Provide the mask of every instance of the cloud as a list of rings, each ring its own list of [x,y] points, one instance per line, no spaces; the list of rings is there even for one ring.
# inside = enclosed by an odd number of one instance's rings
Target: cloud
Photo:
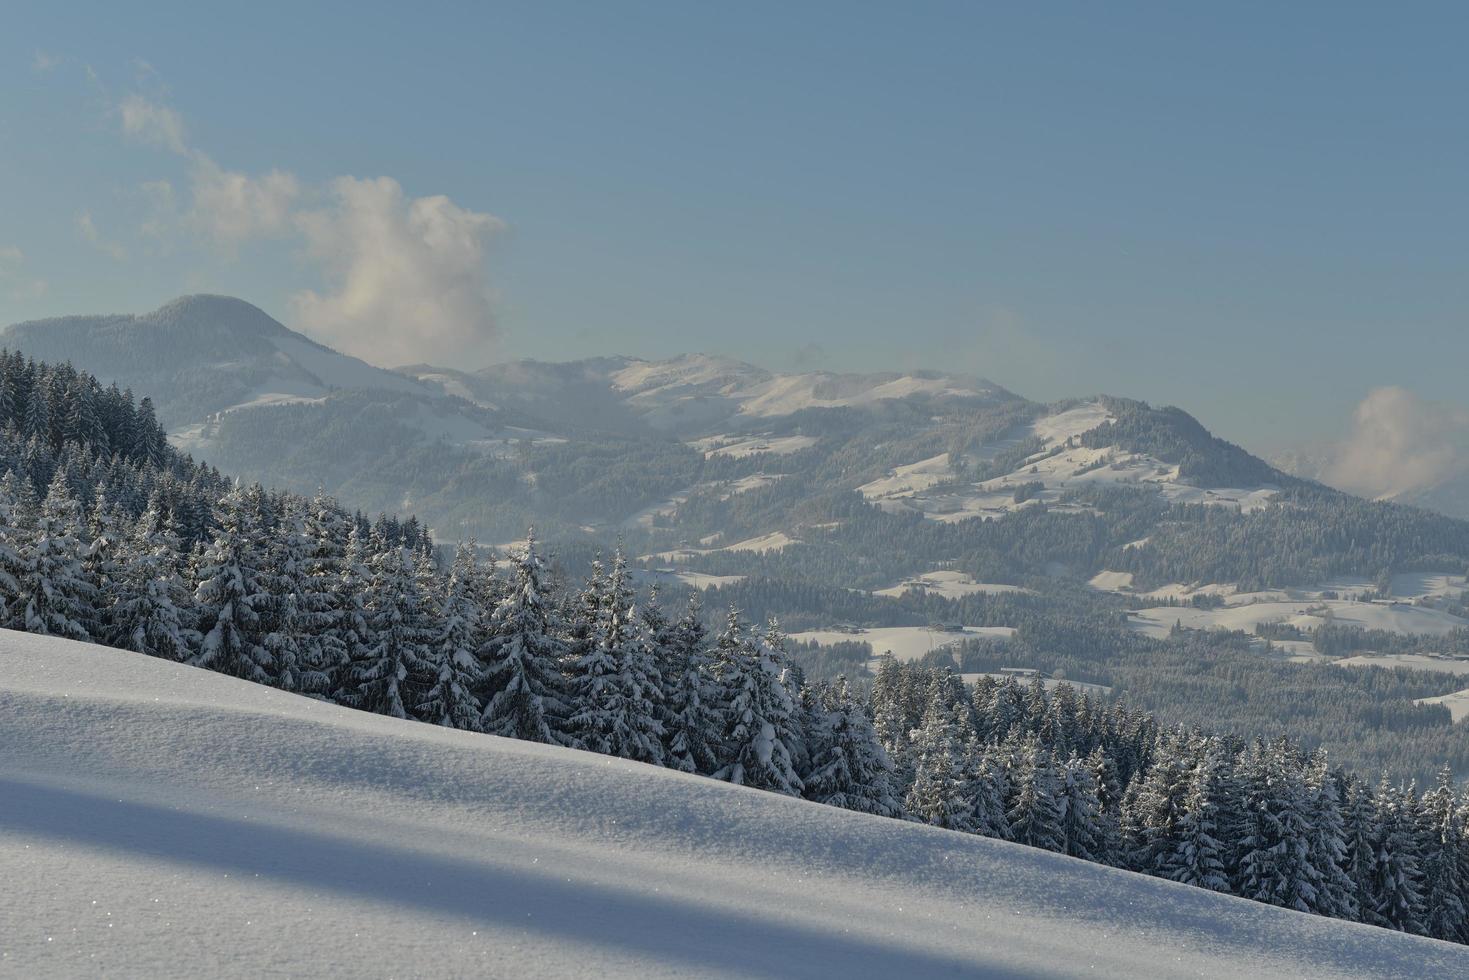
[[[292,304],[298,323],[330,344],[392,364],[484,354],[496,335],[492,295],[484,278],[485,256],[488,240],[504,226],[495,216],[462,208],[443,195],[409,199],[395,179],[341,177],[330,183],[331,206],[299,215],[298,224],[308,243],[308,254],[323,267],[331,288],[324,292],[305,290],[294,296]]]
[[[84,240],[117,261],[125,261],[128,257],[128,250],[122,245],[104,238],[96,226],[90,211],[82,211],[76,218],[77,227]]]
[[[248,241],[294,239],[302,245],[296,256],[322,279],[320,288],[301,290],[290,300],[298,325],[325,342],[382,364],[467,357],[485,359],[497,332],[486,268],[487,243],[504,227],[498,217],[462,207],[445,196],[409,197],[394,178],[339,177],[315,187],[280,169],[256,175],[228,169],[188,141],[183,117],[168,105],[133,92],[116,106],[125,134],[188,159],[186,206],[169,180],[148,181],[139,189],[149,214],[140,224],[139,235],[166,244],[171,235],[202,238],[230,256]],[[93,244],[106,247],[87,213],[82,231]]]
[[[48,73],[61,65],[65,59],[50,54],[38,49],[34,53],[32,64],[33,70],[38,73]]]
[[[26,257],[23,251],[16,245],[0,246],[0,283],[5,284],[7,294],[14,299],[27,299],[41,296],[47,291],[48,285],[44,279],[34,278],[23,273]]]
[[[254,238],[278,236],[291,231],[293,210],[301,192],[300,184],[294,175],[277,170],[258,176],[224,170],[203,154],[196,154],[191,176],[192,200],[191,220],[218,244],[232,246]]]
[[[126,96],[118,106],[124,132],[128,135],[150,143],[162,146],[179,155],[188,155],[183,119],[176,110],[135,93]]]
[[[1429,401],[1402,387],[1392,386],[1372,390],[1355,410],[1351,429],[1345,439],[1336,447],[1323,470],[1322,479],[1329,484],[1369,498],[1392,498],[1429,490],[1469,470],[1469,411],[1457,406]]]

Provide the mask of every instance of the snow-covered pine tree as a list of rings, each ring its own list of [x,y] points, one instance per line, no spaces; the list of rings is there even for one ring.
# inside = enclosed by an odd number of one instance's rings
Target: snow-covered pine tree
[[[1354,883],[1347,871],[1348,858],[1347,835],[1344,821],[1340,781],[1330,769],[1325,751],[1320,749],[1308,759],[1304,775],[1307,798],[1311,861],[1317,869],[1320,884],[1316,910],[1319,914],[1350,920],[1359,919]]]
[[[268,685],[274,681],[273,658],[264,643],[260,611],[269,603],[263,567],[267,552],[259,534],[257,513],[247,492],[238,486],[221,499],[215,512],[216,530],[207,549],[199,556],[194,593],[200,637],[198,650],[190,660],[191,664]]]
[[[482,705],[472,691],[484,671],[475,654],[482,642],[483,612],[478,605],[479,579],[476,557],[472,546],[460,543],[438,606],[431,649],[437,675],[418,707],[418,716],[429,723],[469,730],[479,730]]]
[[[1126,850],[1126,868],[1155,876],[1163,874],[1165,856],[1177,849],[1179,821],[1188,787],[1188,773],[1191,767],[1185,736],[1181,733],[1169,733],[1155,748],[1152,764],[1125,797],[1121,815],[1123,845]]]
[[[1008,812],[1011,839],[1019,843],[1052,851],[1062,851],[1064,844],[1058,782],[1054,761],[1049,751],[1032,736],[1020,748],[1013,780],[1015,795]]]
[[[302,599],[307,590],[308,560],[312,544],[305,531],[303,513],[289,505],[278,517],[270,537],[266,581],[268,601],[262,613],[263,642],[272,659],[271,671],[279,688],[295,692],[317,691],[325,687],[325,678],[317,672],[310,634],[310,617],[302,607]]]
[[[802,785],[794,769],[789,745],[799,735],[792,729],[792,700],[780,681],[780,669],[771,650],[760,637],[751,634],[740,621],[737,611],[732,608],[716,644],[716,675],[728,694],[722,740],[726,756],[713,778],[790,795],[800,795]]]
[[[425,613],[425,596],[402,547],[380,541],[370,564],[372,575],[369,585],[366,611],[372,642],[349,667],[346,700],[351,706],[398,718],[414,717],[409,709],[417,705],[436,673],[429,657],[430,634]]]
[[[1385,773],[1375,793],[1380,832],[1375,843],[1375,864],[1373,870],[1374,919],[1389,928],[1417,934],[1425,934],[1421,860],[1417,838],[1414,794],[1410,790],[1390,786]]]
[[[1241,843],[1239,894],[1252,900],[1305,912],[1315,912],[1321,895],[1321,873],[1311,859],[1311,830],[1308,824],[1309,809],[1304,780],[1290,748],[1283,740],[1267,746],[1259,746],[1249,754],[1246,793],[1247,834]]]
[[[963,748],[954,710],[943,689],[936,686],[919,727],[910,733],[908,741],[914,756],[914,779],[904,801],[904,810],[914,819],[947,829],[974,832],[974,801],[968,797]]]
[[[348,622],[344,578],[346,571],[346,547],[351,528],[348,518],[331,498],[319,491],[306,506],[302,530],[305,545],[296,611],[304,638],[306,670],[303,674],[303,686],[313,695],[330,697],[349,660]]]
[[[6,470],[0,481],[0,626],[10,627],[14,624],[12,618],[20,604],[20,592],[21,556],[19,548],[20,531],[16,524],[18,503],[16,492],[16,479],[12,470]]]
[[[510,592],[493,612],[484,645],[478,657],[486,666],[477,691],[484,705],[480,726],[487,733],[533,741],[566,745],[574,741],[566,731],[567,706],[560,666],[565,650],[554,621],[554,598],[546,593],[543,564],[535,549],[534,530],[530,531],[524,548],[512,556],[513,571]]]
[[[1007,801],[1011,795],[1009,753],[1002,746],[982,743],[977,734],[971,735],[965,746],[963,761],[964,796],[971,804],[971,813],[969,819],[975,833],[997,839],[1008,840],[1010,835]]]
[[[1122,793],[1117,777],[1116,768],[1111,758],[1098,744],[1088,756],[1086,761],[1097,791],[1098,807],[1096,831],[1098,862],[1116,866],[1125,863],[1121,845],[1120,812]]]
[[[1161,854],[1155,873],[1171,880],[1215,891],[1228,892],[1229,884],[1224,857],[1224,849],[1218,837],[1217,811],[1221,789],[1219,773],[1223,763],[1221,751],[1217,745],[1211,745],[1199,754],[1194,765],[1187,775],[1186,790],[1170,850]]]
[[[182,560],[179,539],[172,520],[150,506],[135,525],[127,543],[118,600],[112,607],[110,645],[175,661],[186,661],[201,638],[190,629],[187,621],[192,605],[185,581],[178,571]]]
[[[1462,943],[1468,940],[1465,899],[1469,877],[1466,873],[1465,831],[1458,810],[1456,788],[1452,770],[1446,764],[1438,774],[1435,785],[1423,798],[1421,810],[1421,835],[1423,839],[1422,872],[1422,891],[1424,902],[1424,925],[1427,934],[1435,938]]]
[[[893,766],[881,744],[863,706],[851,693],[844,676],[839,676],[821,707],[825,717],[823,748],[813,760],[811,777],[803,782],[807,799],[851,810],[898,818],[904,812],[892,784]]]
[[[1070,856],[1096,862],[1102,859],[1104,842],[1098,833],[1100,805],[1095,781],[1084,759],[1073,756],[1059,768],[1059,800],[1061,811],[1061,852]]]
[[[682,771],[708,775],[718,768],[720,756],[719,740],[722,727],[721,701],[707,650],[707,632],[703,623],[699,595],[694,590],[690,595],[685,613],[671,629],[662,647],[663,655],[665,765]]]
[[[587,750],[660,765],[663,759],[663,726],[657,714],[662,682],[638,618],[621,548],[614,555],[612,571],[600,584],[601,593],[594,604],[599,614],[591,629],[589,649],[577,661],[573,678],[573,702],[575,709],[569,721],[580,745]]]
[[[12,613],[13,620],[28,632],[85,640],[90,639],[86,625],[92,618],[96,592],[86,578],[83,562],[85,546],[80,539],[82,528],[80,506],[72,495],[62,470],[58,468],[36,516],[22,531],[24,536],[17,578],[16,612]]]

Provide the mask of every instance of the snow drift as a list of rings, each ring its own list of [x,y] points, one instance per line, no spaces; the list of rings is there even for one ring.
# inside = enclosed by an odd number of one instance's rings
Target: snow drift
[[[1268,907],[995,841],[846,812],[620,760],[358,713],[188,667],[86,644],[0,631],[0,964],[0,976],[74,975],[701,976],[1418,976],[1469,976],[1469,949]]]

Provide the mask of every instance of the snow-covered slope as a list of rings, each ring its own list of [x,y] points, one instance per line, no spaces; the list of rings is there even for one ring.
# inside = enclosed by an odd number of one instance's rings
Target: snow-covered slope
[[[539,417],[617,432],[634,425],[693,438],[721,436],[709,445],[748,441],[748,430],[764,421],[809,409],[863,406],[918,396],[969,398],[1003,402],[1017,396],[981,378],[929,371],[847,374],[822,371],[783,375],[735,359],[701,354],[687,354],[668,359],[602,358],[558,364],[521,361],[495,365],[471,375],[423,365],[399,369],[412,377],[485,404],[514,405]]]
[[[850,813],[613,759],[365,715],[181,666],[83,644],[0,633],[0,976],[741,976],[764,977],[1071,976],[1465,976],[1469,949],[1283,911],[981,838]]]
[[[206,415],[243,407],[318,400],[334,390],[359,389],[428,393],[429,387],[322,346],[290,330],[250,303],[227,296],[196,295],[180,297],[152,312],[140,315],[72,316],[14,324],[0,334],[5,344],[40,360],[72,362],[78,368],[157,399],[160,418],[171,431],[202,422]]]

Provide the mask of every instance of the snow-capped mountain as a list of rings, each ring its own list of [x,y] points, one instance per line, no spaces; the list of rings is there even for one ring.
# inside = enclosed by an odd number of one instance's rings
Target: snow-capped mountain
[[[731,977],[1055,976],[1462,977],[1469,971],[1467,948],[1276,908],[995,840],[847,811],[604,756],[370,715],[139,654],[5,631],[0,638],[0,889],[0,974],[21,976],[353,975]]]
[[[212,294],[180,297],[152,312],[138,315],[72,316],[17,323],[0,332],[0,343],[43,361],[71,361],[76,367],[140,392],[156,393],[161,420],[172,430],[191,426],[216,413],[257,406],[319,400],[334,390],[359,389],[423,393],[427,389],[400,375],[337,352],[292,331],[256,307],[240,299]]]
[[[424,382],[437,384],[445,391],[489,405],[516,405],[529,412],[581,427],[624,430],[635,426],[691,438],[756,427],[764,420],[788,416],[810,409],[874,406],[910,398],[963,399],[987,402],[1018,400],[1015,395],[982,378],[928,371],[851,374],[824,372],[780,374],[727,357],[689,354],[660,361],[621,357],[591,359],[559,364],[523,360],[495,365],[472,374],[419,365],[400,370]]]

